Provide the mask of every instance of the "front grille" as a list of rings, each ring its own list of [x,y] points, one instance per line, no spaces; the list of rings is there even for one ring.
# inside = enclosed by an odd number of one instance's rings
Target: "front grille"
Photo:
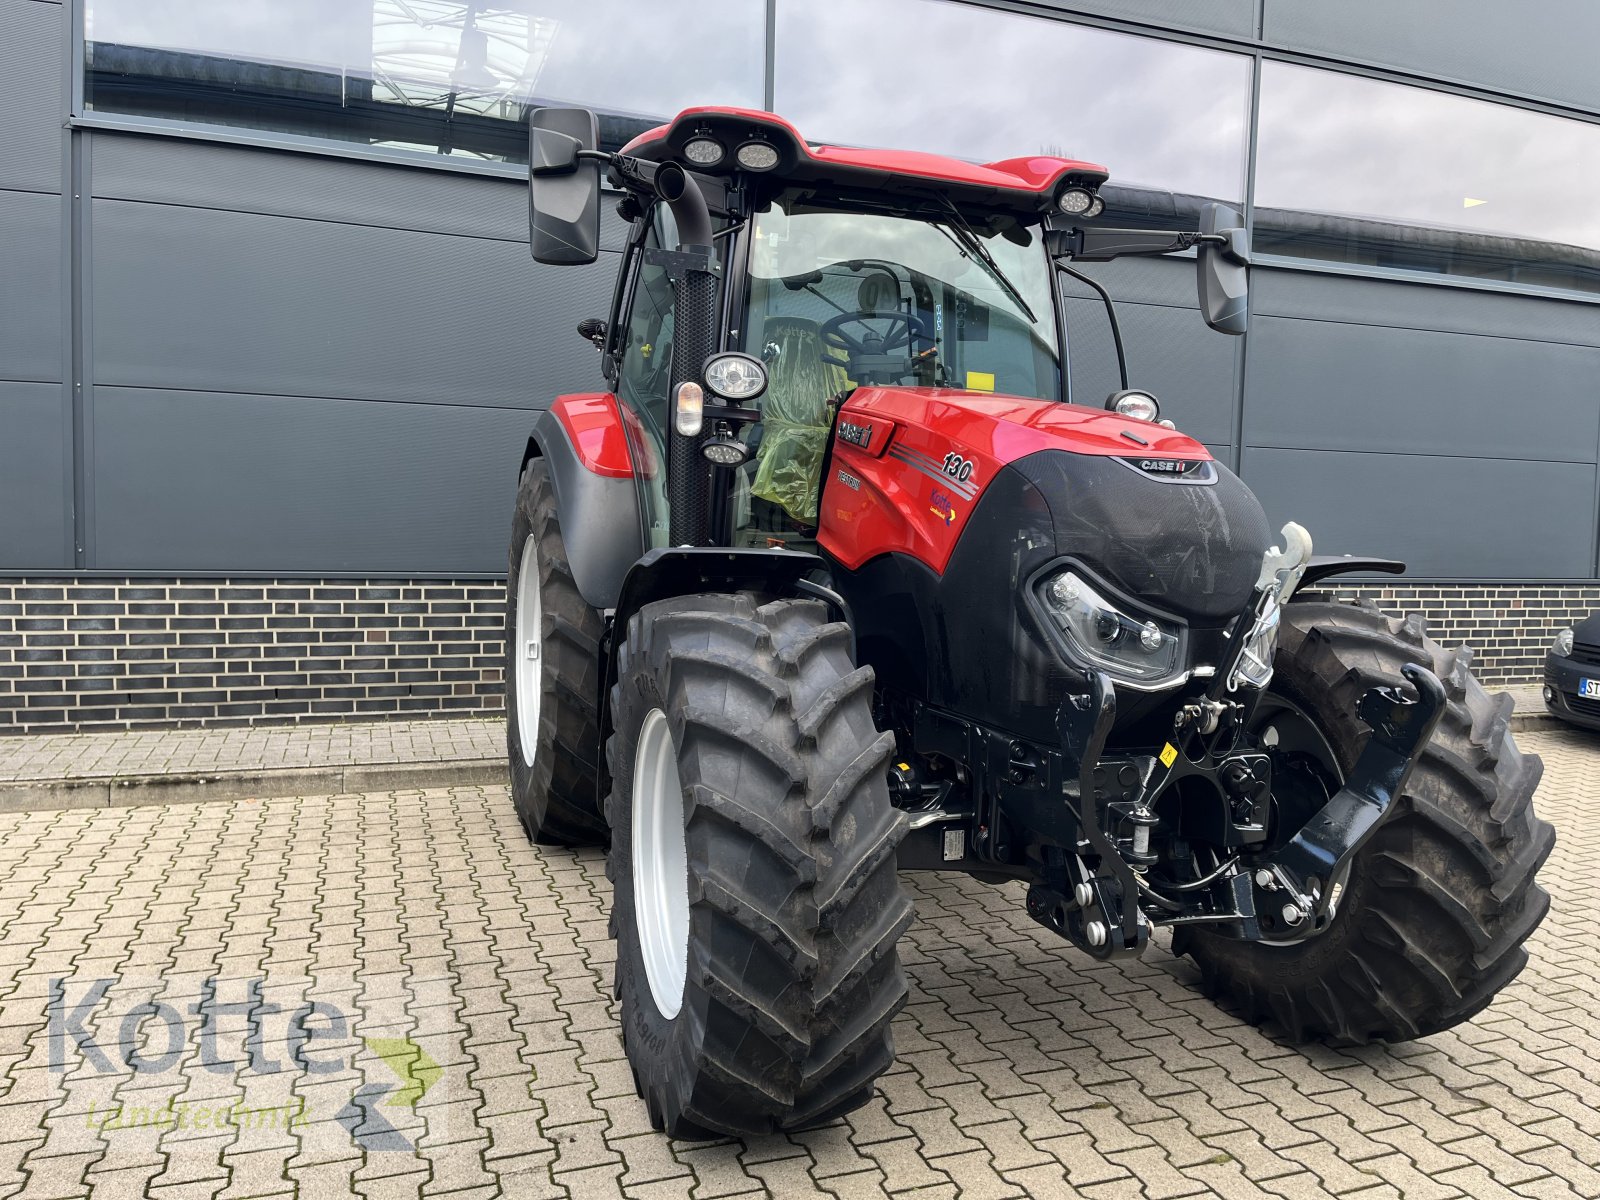
[[[1250,600],[1272,530],[1258,500],[1232,472],[1216,463],[1212,483],[1155,478],[1112,458],[1047,449],[1014,462],[1011,467],[1029,481],[1052,515],[1057,556],[1075,559],[1132,598],[1197,624],[1215,626],[1233,618]]]
[[[1577,643],[1569,657],[1573,661],[1594,665],[1600,665],[1600,645]]]
[[[1572,711],[1582,715],[1600,718],[1600,700],[1576,696],[1568,694],[1566,698],[1568,704]]]

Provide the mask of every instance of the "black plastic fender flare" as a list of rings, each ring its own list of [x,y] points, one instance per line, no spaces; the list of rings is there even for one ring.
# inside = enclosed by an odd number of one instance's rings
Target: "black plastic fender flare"
[[[1351,556],[1313,555],[1310,559],[1298,586],[1302,589],[1308,588],[1326,579],[1339,575],[1360,572],[1395,574],[1404,574],[1407,565],[1402,561],[1379,558]]]
[[[584,464],[565,427],[552,411],[541,413],[528,440],[519,471],[535,456],[545,461],[557,499],[562,532],[574,581],[585,602],[601,613],[616,606],[629,571],[644,553],[644,537],[635,479],[597,475]]]
[[[828,564],[819,556],[805,552],[772,548],[664,547],[650,550],[631,565],[616,601],[608,641],[603,651],[605,688],[614,677],[618,641],[632,615],[646,605],[656,601],[703,592],[757,591],[777,597],[811,597],[828,603],[854,629],[847,603],[827,585],[811,579],[812,575],[828,576]]]

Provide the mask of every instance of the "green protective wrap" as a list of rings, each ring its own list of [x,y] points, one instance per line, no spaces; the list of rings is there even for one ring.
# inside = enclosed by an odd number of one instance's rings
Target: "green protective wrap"
[[[832,400],[849,384],[843,368],[823,362],[824,349],[816,322],[804,318],[776,317],[766,321],[763,341],[769,364],[769,383],[762,404],[763,431],[752,489],[753,494],[780,506],[796,521],[813,524],[817,520],[823,456],[832,422]]]

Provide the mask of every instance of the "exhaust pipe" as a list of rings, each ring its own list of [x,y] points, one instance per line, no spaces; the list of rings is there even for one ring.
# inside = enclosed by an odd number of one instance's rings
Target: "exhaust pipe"
[[[677,226],[680,251],[700,249],[709,250],[712,244],[712,232],[709,211],[699,186],[678,163],[669,161],[657,167],[653,183],[657,195],[670,206]]]

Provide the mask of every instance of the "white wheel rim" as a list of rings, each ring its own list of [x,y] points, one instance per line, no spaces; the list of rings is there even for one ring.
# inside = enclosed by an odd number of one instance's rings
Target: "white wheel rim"
[[[687,969],[689,913],[683,799],[675,745],[663,710],[654,709],[646,716],[639,735],[632,785],[632,867],[635,918],[641,953],[651,993],[661,1015],[670,1021],[681,1009]]]
[[[537,752],[542,694],[542,610],[536,537],[530,534],[525,543],[517,577],[516,614],[512,658],[514,663],[518,734],[524,763],[534,765]]]

